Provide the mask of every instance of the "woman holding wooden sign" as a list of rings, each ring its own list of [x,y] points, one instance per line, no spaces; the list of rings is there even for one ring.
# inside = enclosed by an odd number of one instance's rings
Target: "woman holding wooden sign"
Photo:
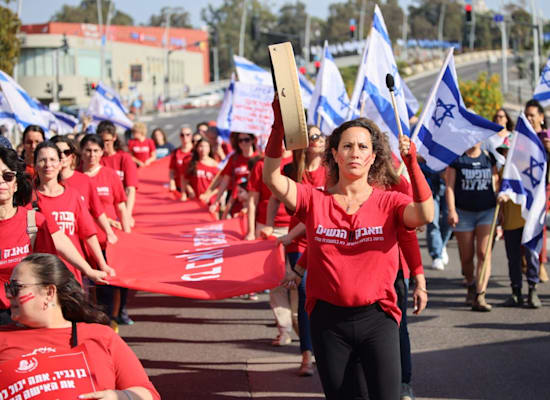
[[[320,191],[308,186],[299,184],[281,174],[279,166],[284,132],[278,98],[273,101],[275,119],[267,146],[263,177],[274,195],[305,224],[308,244],[308,278],[306,283],[307,309],[310,315],[313,348],[326,399],[340,399],[344,389],[346,367],[353,354],[358,354],[363,365],[371,399],[398,399],[400,394],[400,361],[398,323],[401,317],[394,285],[398,269],[397,230],[403,226],[412,229],[430,222],[433,217],[433,201],[430,189],[416,160],[416,149],[407,136],[401,136],[399,142],[400,151],[411,179],[413,199],[401,193],[381,190],[385,161],[390,155],[383,144],[385,136],[373,122],[367,119],[350,120],[334,130],[330,137],[326,155],[329,172],[335,184],[327,191]]]

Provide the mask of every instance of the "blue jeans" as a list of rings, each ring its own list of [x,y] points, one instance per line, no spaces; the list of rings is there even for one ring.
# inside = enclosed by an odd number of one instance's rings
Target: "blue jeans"
[[[306,297],[306,286],[307,270],[306,270],[299,286],[298,287],[298,293],[299,297],[298,304],[298,321],[299,329],[300,349],[302,353],[305,351],[313,351],[311,336],[309,317],[305,309]],[[298,252],[292,252],[287,254],[288,259],[292,270],[295,266],[302,253]]]
[[[401,382],[409,384],[411,381],[412,371],[411,352],[409,336],[407,325],[407,311],[408,295],[409,279],[405,279],[403,275],[403,271],[399,270],[394,286],[398,297],[397,303],[402,313],[401,323],[399,327],[400,354],[401,360]]]
[[[437,193],[433,192],[434,208],[434,217],[433,222],[427,225],[427,236],[426,236],[429,253],[432,259],[441,258],[441,254],[443,249],[446,245],[452,233],[452,230],[448,223],[448,213],[445,196],[444,185]]]

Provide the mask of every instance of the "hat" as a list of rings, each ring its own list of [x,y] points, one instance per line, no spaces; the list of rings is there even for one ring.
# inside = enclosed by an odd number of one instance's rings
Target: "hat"
[[[0,135],[0,146],[7,148],[12,149],[12,145],[8,138],[5,137]]]
[[[513,133],[509,133],[509,135],[505,137],[501,145],[496,148],[498,149],[506,149],[506,150],[510,148]]]

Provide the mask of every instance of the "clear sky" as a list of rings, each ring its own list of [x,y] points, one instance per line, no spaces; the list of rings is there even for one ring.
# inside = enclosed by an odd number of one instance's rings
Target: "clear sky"
[[[115,0],[116,8],[131,15],[137,24],[147,22],[150,14],[158,14],[161,8],[165,6],[174,7],[182,7],[191,13],[193,26],[200,27],[203,23],[200,18],[200,11],[209,3],[215,6],[220,5],[224,0],[157,0],[153,1],[145,0]],[[81,0],[17,0],[23,1],[22,8],[22,20],[24,24],[40,23],[47,22],[56,11],[60,9],[63,4],[78,5]],[[338,0],[301,0],[306,3],[308,12],[323,19],[328,15],[328,7],[330,3],[338,2]],[[544,16],[550,17],[550,0],[534,0],[535,6],[539,8]],[[502,5],[510,2],[519,3],[519,0],[486,0],[487,7],[497,11]],[[293,0],[270,0],[269,3],[274,5],[274,9]],[[415,1],[413,0],[398,0],[402,7],[406,7]],[[13,1],[11,7],[15,9],[17,1]],[[529,5],[531,0],[528,0],[524,2]]]

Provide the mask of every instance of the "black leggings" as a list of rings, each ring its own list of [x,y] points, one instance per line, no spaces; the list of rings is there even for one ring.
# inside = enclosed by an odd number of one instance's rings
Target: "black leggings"
[[[354,373],[355,368],[350,368],[350,363],[356,362],[356,355],[360,358],[368,388],[370,400],[398,400],[400,396],[400,380],[401,376],[398,326],[395,320],[385,313],[378,304],[359,307],[339,307],[322,301],[318,301],[310,317],[313,348],[318,370],[327,400],[349,398],[349,394],[354,392],[354,388],[348,387],[355,379],[347,375]]]

